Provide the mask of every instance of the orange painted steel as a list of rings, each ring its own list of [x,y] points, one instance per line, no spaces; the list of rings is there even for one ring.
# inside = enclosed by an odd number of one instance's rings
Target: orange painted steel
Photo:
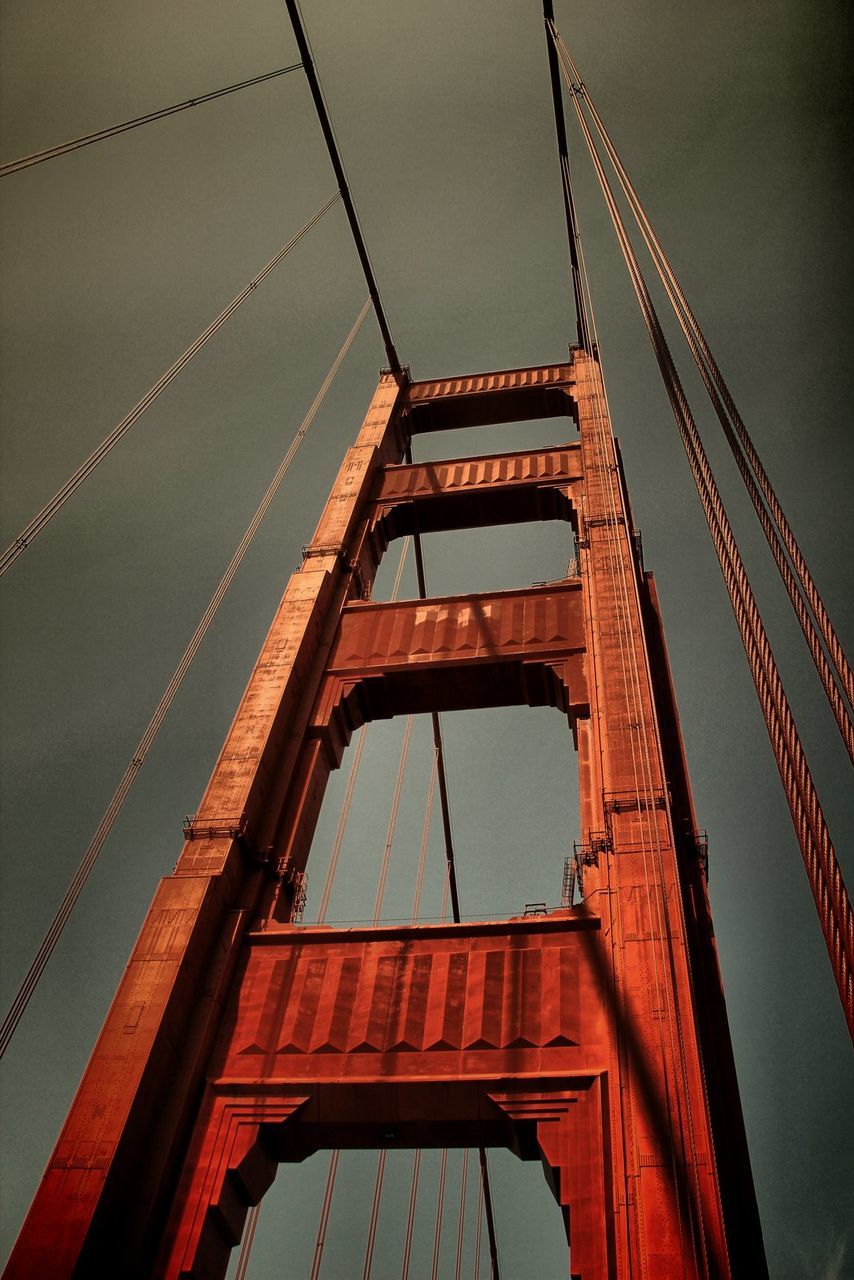
[[[282,1160],[300,1160],[321,1148],[507,1145],[523,1159],[542,1159],[568,1228],[571,1276],[581,1280],[767,1276],[722,995],[702,856],[654,584],[641,565],[598,363],[578,349],[566,364],[419,384],[383,376],[355,445],[348,452],[301,568],[288,585],[176,868],[162,881],[6,1274],[10,1276],[222,1278],[250,1207],[261,1199]],[[543,916],[475,923],[340,930],[291,924],[293,887],[307,860],[327,780],[359,724],[412,712],[511,704],[552,706],[566,716],[578,749],[585,901]],[[522,591],[380,603],[368,599],[374,571],[389,541],[406,533],[544,518],[563,518],[576,530],[579,576]],[[575,421],[579,438],[555,448],[441,463],[400,465],[412,432],[552,415]]]

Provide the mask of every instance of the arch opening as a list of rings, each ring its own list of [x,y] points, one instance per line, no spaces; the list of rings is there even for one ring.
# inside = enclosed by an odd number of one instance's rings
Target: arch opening
[[[535,1273],[544,1279],[565,1280],[567,1251],[565,1227],[535,1163],[521,1160],[504,1148],[492,1148],[488,1157],[501,1263],[509,1276],[529,1275],[533,1259]],[[315,1248],[317,1222],[329,1165],[328,1153],[318,1152],[300,1164],[282,1164],[264,1199],[254,1240],[249,1280],[283,1280],[283,1255],[294,1277],[309,1276]],[[350,1280],[362,1264],[377,1162],[374,1151],[342,1152],[323,1254],[323,1280]],[[377,1236],[374,1272],[379,1277],[401,1274],[413,1159],[410,1151],[388,1152]],[[440,1150],[425,1150],[420,1161],[418,1205],[411,1247],[410,1276],[427,1277],[431,1274],[441,1160]],[[462,1150],[452,1150],[448,1157],[439,1248],[439,1275],[454,1275],[460,1196]],[[476,1152],[469,1152],[462,1275],[473,1276],[479,1188]],[[489,1276],[486,1229],[482,1222],[480,1276]],[[239,1250],[234,1249],[226,1280],[234,1280]]]

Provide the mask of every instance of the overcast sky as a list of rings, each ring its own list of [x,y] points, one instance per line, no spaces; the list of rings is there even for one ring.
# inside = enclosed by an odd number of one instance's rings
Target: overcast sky
[[[342,210],[336,206],[159,400],[2,581],[2,1006],[5,1011],[199,616],[366,294]],[[852,640],[851,16],[843,0],[583,1],[557,5],[557,18],[730,382],[843,639]],[[850,1046],[795,839],[717,564],[630,288],[572,128],[578,198],[614,419],[647,561],[659,585],[700,822],[709,829],[713,909],[760,1210],[773,1278],[854,1276],[854,1100]],[[2,180],[3,546],[10,540],[174,359],[335,189],[304,79],[297,73]],[[542,27],[536,0],[306,1],[303,12],[399,350],[417,378],[559,361],[574,332]],[[10,1248],[61,1124],[159,876],[169,872],[279,597],[308,540],[342,452],[356,435],[385,353],[368,320],[222,609],[2,1065],[3,1172],[1,1253]],[[274,0],[135,0],[6,0],[0,13],[3,160],[295,61],[285,8]],[[563,858],[578,835],[576,766],[565,722],[552,711],[505,710],[444,717],[463,912],[512,914],[529,901],[559,902]],[[854,817],[847,763],[709,412],[699,414],[764,609],[848,882]],[[436,593],[516,587],[563,574],[571,548],[565,524],[425,537],[429,587]],[[373,726],[329,918],[370,917],[403,724]],[[538,1167],[495,1153],[496,1215],[506,1278],[566,1276],[562,1223]],[[308,1272],[327,1157],[282,1170],[262,1212],[249,1280]],[[345,1161],[322,1280],[345,1280],[361,1267],[375,1155]],[[427,786],[429,726],[417,723],[386,906],[388,917],[407,916]],[[422,459],[559,442],[565,421],[416,440]],[[394,1156],[374,1275],[398,1275],[410,1157]],[[317,903],[351,758],[330,785],[310,864],[309,920]],[[437,1160],[426,1161],[416,1249],[420,1277],[432,1250]],[[454,1267],[460,1158],[451,1157],[443,1265]],[[424,914],[439,913],[441,852],[437,825]],[[390,591],[394,553],[383,566],[376,597]]]

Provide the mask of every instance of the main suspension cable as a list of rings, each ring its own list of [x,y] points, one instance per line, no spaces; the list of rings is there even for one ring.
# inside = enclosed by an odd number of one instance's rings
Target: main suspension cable
[[[370,298],[363,306],[326,376],[234,553],[143,734],[71,882],[0,1029],[0,1059],[6,1051],[18,1025],[144,761],[227,591],[230,586],[320,407],[371,306]]]
[[[652,302],[587,123],[575,93],[570,72],[564,64],[564,73],[636,294],[687,455],[725,581],[760,702],[812,890],[850,1033],[854,1039],[854,930],[850,902],[793,717],[729,521]]]
[[[591,351],[591,342],[579,261],[579,246],[580,238],[570,178],[568,148],[563,109],[558,61],[554,44],[549,30],[554,19],[553,0],[543,0],[543,8],[546,31],[547,52],[561,174],[561,182],[566,222],[573,292],[575,305],[578,341],[583,350]]]
[[[185,101],[88,134],[0,165],[0,178],[79,149],[225,96],[287,74],[298,69],[302,64],[298,62],[190,99]]]
[[[848,753],[854,762],[854,721],[836,682],[837,678],[850,699],[854,683],[845,654],[775,492],[710,349],[601,118],[559,34],[554,38],[575,80],[576,90],[588,107],[666,291],[730,447],[791,602]],[[831,670],[822,640],[837,670]]]
[[[145,394],[137,404],[89,456],[0,556],[0,576],[5,573],[18,557],[42,531],[77,489],[83,483],[150,406],[250,295],[283,260],[332,206],[340,196],[338,191],[328,199],[188,348],[182,354]]]
[[[284,0],[291,23],[308,84],[346,213],[359,259],[373,304],[392,373],[402,376],[403,372],[389,327],[369,256],[349,187],[345,171],[301,16],[297,0]]]

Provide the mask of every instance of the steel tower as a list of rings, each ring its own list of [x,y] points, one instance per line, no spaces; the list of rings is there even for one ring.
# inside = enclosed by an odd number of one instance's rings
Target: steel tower
[[[291,578],[172,876],[162,880],[6,1273],[7,1277],[222,1277],[246,1217],[273,1180],[277,1165],[331,1147],[508,1146],[524,1159],[541,1159],[567,1225],[573,1278],[762,1277],[766,1272],[709,910],[705,853],[696,823],[654,583],[643,567],[597,359],[576,348],[565,364],[424,382],[384,373],[354,446],[348,451],[300,570]],[[325,788],[356,729],[370,720],[404,714],[516,704],[553,707],[566,718],[577,748],[582,829],[569,870],[577,886],[560,911],[487,922],[336,930],[292,921]],[[373,576],[390,541],[410,534],[546,519],[568,521],[578,546],[572,577],[525,590],[385,603],[370,600]],[[418,433],[550,417],[562,417],[569,443],[544,449],[423,464],[402,461]]]

